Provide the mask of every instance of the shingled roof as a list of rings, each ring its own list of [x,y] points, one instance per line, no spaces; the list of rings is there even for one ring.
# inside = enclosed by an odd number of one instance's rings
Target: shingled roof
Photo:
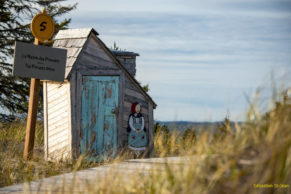
[[[65,49],[67,50],[67,58],[65,76],[66,80],[76,60],[79,55],[89,36],[92,30],[94,30],[96,35],[98,35],[98,34],[94,29],[90,28],[85,28],[87,29],[78,29],[60,30],[54,39],[55,40],[53,46],[54,47]]]
[[[92,28],[87,28],[83,29],[76,29],[60,30],[56,36],[55,35],[53,47],[62,48],[67,50],[67,59],[66,64],[65,79],[69,79],[70,73],[77,60],[78,57],[82,51],[83,48],[87,41],[89,36],[92,34],[98,39],[103,46],[105,50],[109,53],[114,60],[115,62],[135,84],[146,97],[147,98],[152,102],[154,106],[153,105],[154,109],[157,105],[156,104],[148,94],[143,89],[140,85],[138,81],[129,73],[123,65],[119,62],[115,56],[124,55],[124,51],[113,51],[113,52],[109,49],[107,47],[97,36],[99,35],[97,31],[96,31]],[[126,50],[127,54],[131,54],[134,56],[139,56],[139,54],[137,53],[131,52],[127,52]]]

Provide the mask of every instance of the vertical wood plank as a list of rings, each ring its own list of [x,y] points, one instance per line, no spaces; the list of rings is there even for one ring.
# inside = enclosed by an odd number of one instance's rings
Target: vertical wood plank
[[[72,123],[71,114],[72,116],[71,111],[71,104],[70,87],[70,82],[68,82],[66,86],[67,99],[68,103],[67,107],[68,109],[68,130],[67,128],[68,132],[68,145],[69,159],[72,159],[73,158],[72,153]]]
[[[121,148],[125,145],[122,145],[124,141],[122,138],[125,138],[122,135],[124,130],[127,130],[125,129],[124,129],[122,124],[123,120],[124,101],[124,95],[125,79],[124,74],[122,74],[118,77],[120,77],[119,88],[119,108],[117,120],[117,136],[118,134],[117,141],[117,145],[118,149],[123,149]]]
[[[40,80],[39,79],[31,78],[30,90],[29,105],[27,118],[26,133],[25,143],[23,159],[26,160],[30,159],[33,155],[33,151],[35,135],[35,130],[37,115],[37,108],[39,93]]]
[[[31,78],[30,90],[29,103],[28,113],[27,117],[26,134],[24,151],[23,157],[25,161],[32,157],[33,153],[34,142],[35,136],[35,130],[37,113],[37,109],[39,93],[40,81],[39,79]],[[34,43],[35,45],[39,45],[39,41],[36,37]]]
[[[45,82],[47,81],[43,82],[43,103],[44,113],[43,111],[44,117],[44,150],[45,160],[48,160],[48,98],[47,100],[48,93],[47,86],[47,82]]]
[[[71,132],[72,138],[71,136],[72,142],[71,147],[73,159],[76,159],[77,155],[77,121],[76,123],[77,117],[77,90],[77,79],[76,72],[74,72],[71,74],[70,85],[70,92],[71,106],[71,119],[72,117],[71,126],[72,126],[71,129],[70,134]]]
[[[80,153],[80,140],[81,124],[82,120],[81,122],[82,116],[81,118],[82,104],[82,75],[78,72],[76,72],[76,92],[75,96],[76,100],[76,129],[75,134],[76,142],[75,147],[76,145],[76,153],[79,157]]]
[[[154,146],[154,120],[153,107],[150,101],[148,104],[149,109],[148,107],[148,129],[149,139],[149,143],[148,156],[153,152]]]

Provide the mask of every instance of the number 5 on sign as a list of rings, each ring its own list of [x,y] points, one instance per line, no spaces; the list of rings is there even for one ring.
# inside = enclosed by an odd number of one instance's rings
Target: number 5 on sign
[[[46,13],[45,8],[42,13],[40,13],[35,16],[34,17],[31,23],[31,29],[33,36],[39,40],[39,41],[43,42],[46,40],[48,40],[53,36],[54,32],[54,23],[52,18]]]

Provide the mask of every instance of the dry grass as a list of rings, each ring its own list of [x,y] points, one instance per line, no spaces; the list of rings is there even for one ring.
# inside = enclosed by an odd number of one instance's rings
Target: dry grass
[[[43,127],[42,122],[37,122],[36,129],[36,135],[34,152],[32,160],[28,161],[23,160],[23,154],[25,134],[26,121],[20,120],[12,123],[2,123],[0,127],[0,187],[8,186],[9,185],[34,180],[41,178],[55,175],[63,173],[70,172],[74,169],[82,169],[95,166],[100,164],[92,163],[88,163],[85,159],[80,162],[77,168],[75,164],[70,161],[49,162],[44,160],[43,143]]]
[[[128,175],[125,179],[130,181],[124,183],[124,177],[116,175],[104,178],[99,184],[88,185],[88,193],[200,193],[291,193],[291,105],[284,102],[277,104],[276,108],[271,111],[266,115],[253,117],[242,125],[237,125],[232,130],[227,123],[223,130],[218,131],[219,135],[206,132],[185,137],[176,132],[170,134],[164,133],[158,133],[155,137],[155,155],[160,157],[171,156],[189,156],[190,160],[184,161],[182,165],[175,168],[171,165],[166,163],[164,171],[152,171],[149,176],[137,174]],[[106,183],[110,182],[110,188]]]
[[[189,156],[190,160],[184,161],[182,166],[174,168],[169,164],[164,165],[164,171],[152,171],[147,175],[142,175],[138,173],[127,175],[125,184],[122,175],[115,174],[104,178],[96,184],[87,184],[87,193],[205,193],[291,193],[291,105],[285,102],[277,103],[277,107],[264,116],[257,115],[241,125],[236,125],[234,130],[226,124],[224,129],[215,135],[206,131],[200,134],[191,134],[185,137],[178,133],[174,132],[169,134],[161,132],[155,135],[155,156],[163,157],[170,156]],[[23,162],[21,152],[8,153],[5,149],[0,156],[0,165],[1,186],[26,180],[30,180],[39,177],[72,170],[74,165],[65,162],[61,163],[48,163],[37,157],[31,162]],[[3,145],[8,150],[17,144],[16,139],[12,144],[7,143],[11,134],[0,136],[1,148],[3,151]],[[23,141],[23,136],[16,131],[14,136],[20,141],[18,143]],[[258,188],[264,184],[271,185],[273,188]],[[79,168],[83,164],[79,162],[75,169]],[[121,160],[127,158],[120,156]],[[48,171],[55,168],[54,172]],[[38,124],[39,129],[43,128]],[[36,144],[40,145],[41,140]],[[279,188],[275,188],[277,183]],[[83,165],[84,168],[89,166]],[[284,186],[288,188],[281,188]]]

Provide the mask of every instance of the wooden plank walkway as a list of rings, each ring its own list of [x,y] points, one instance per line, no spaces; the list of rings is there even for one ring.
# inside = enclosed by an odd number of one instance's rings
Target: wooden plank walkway
[[[19,184],[6,187],[0,188],[0,194],[5,193],[13,194],[18,193],[83,193],[87,193],[88,185],[96,183],[97,184],[102,178],[117,176],[117,174],[122,175],[122,177],[127,177],[131,174],[135,174],[140,173],[144,176],[148,175],[153,171],[164,170],[166,161],[170,165],[175,167],[188,161],[192,158],[188,157],[169,157],[167,158],[161,158],[139,159],[128,160],[123,162],[110,164],[102,166],[79,171],[72,173],[68,173],[60,175],[50,177],[42,179],[28,183]],[[65,185],[65,189],[62,187]],[[70,189],[68,192],[68,187]]]

